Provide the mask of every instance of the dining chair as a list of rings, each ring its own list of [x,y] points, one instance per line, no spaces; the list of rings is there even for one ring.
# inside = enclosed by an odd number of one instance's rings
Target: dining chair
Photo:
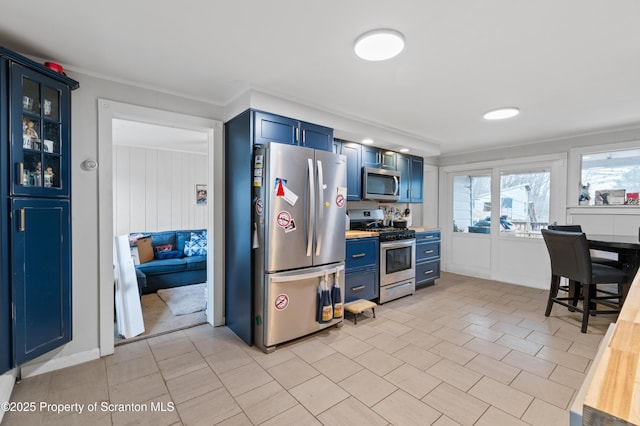
[[[570,309],[582,313],[582,321],[581,332],[586,333],[590,315],[601,314],[616,314],[620,312],[622,300],[622,294],[597,287],[603,284],[618,284],[618,290],[627,277],[625,271],[611,266],[593,263],[590,255],[588,242],[584,233],[543,229],[541,231],[551,260],[551,279],[549,296],[546,309],[545,316],[550,316],[553,304],[557,303]],[[569,284],[565,286],[559,284],[562,277],[568,279]],[[578,300],[581,292],[583,299],[582,308],[578,307]],[[567,297],[558,297],[559,290],[568,293]],[[597,304],[610,308],[608,310],[599,310]]]
[[[547,229],[552,230],[572,232],[578,232],[583,233],[581,225],[548,225]],[[613,259],[595,256],[591,255],[591,260],[593,263],[597,263],[609,266],[620,267],[621,265],[620,261]]]

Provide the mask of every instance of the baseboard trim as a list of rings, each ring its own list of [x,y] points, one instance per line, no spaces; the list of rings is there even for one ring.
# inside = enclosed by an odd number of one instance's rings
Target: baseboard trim
[[[65,368],[100,358],[100,352],[99,347],[91,350],[82,352],[45,361],[21,366],[20,369],[22,378],[30,377]]]
[[[17,369],[13,369],[1,375],[0,376],[0,403],[4,403],[10,401],[11,394],[17,377]],[[4,415],[4,411],[0,409],[0,422],[1,424]]]

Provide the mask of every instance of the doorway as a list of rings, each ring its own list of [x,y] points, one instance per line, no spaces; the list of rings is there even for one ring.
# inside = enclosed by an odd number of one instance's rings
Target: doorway
[[[98,195],[99,199],[100,295],[100,352],[102,356],[113,353],[114,341],[114,313],[113,304],[114,296],[113,245],[114,226],[113,203],[114,178],[113,165],[113,120],[124,120],[206,133],[208,179],[207,184],[209,193],[207,227],[209,238],[209,247],[207,255],[207,307],[206,316],[207,322],[215,326],[223,324],[223,258],[220,254],[224,242],[223,211],[223,174],[222,125],[219,121],[106,100],[99,99],[98,135],[99,147],[99,172]]]

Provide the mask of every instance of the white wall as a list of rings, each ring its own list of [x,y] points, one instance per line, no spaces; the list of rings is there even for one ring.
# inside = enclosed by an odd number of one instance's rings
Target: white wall
[[[148,232],[183,229],[202,229],[207,227],[208,205],[195,205],[195,184],[208,184],[207,154],[122,146],[115,146],[113,159],[114,223],[115,235],[121,235],[136,232]]]

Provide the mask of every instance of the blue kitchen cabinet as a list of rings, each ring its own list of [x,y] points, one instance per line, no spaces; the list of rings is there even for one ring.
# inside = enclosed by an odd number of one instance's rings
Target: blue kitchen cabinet
[[[347,160],[347,201],[360,201],[362,192],[361,185],[362,174],[361,171],[361,146],[358,144],[350,142],[342,142],[340,148],[340,153],[346,156]]]
[[[0,373],[41,355],[70,341],[72,328],[71,317],[71,173],[71,91],[79,87],[78,82],[0,46],[0,182],[0,203],[2,210],[0,219]]]
[[[12,263],[12,293],[15,310],[13,333],[14,361],[15,365],[19,365],[71,341],[71,265],[71,221],[69,200],[25,198],[14,198],[12,204],[11,211],[14,225],[12,231],[11,245]]]
[[[423,203],[423,179],[424,181],[423,168],[424,163],[422,157],[399,154],[397,154],[397,171],[400,172],[400,180],[399,197],[398,202],[415,203]]]
[[[388,150],[367,146],[362,146],[362,166],[365,167],[378,168],[392,170],[396,170],[396,153]]]
[[[434,284],[435,279],[440,278],[440,251],[441,235],[439,230],[426,231],[416,232],[416,287],[424,287]]]
[[[377,299],[379,295],[379,242],[377,237],[366,237],[368,238],[346,239],[345,268],[345,303],[360,299],[370,300]]]
[[[273,142],[296,145],[327,151],[333,151],[333,129],[326,127],[260,111],[254,111],[254,144],[265,144],[269,142]]]

